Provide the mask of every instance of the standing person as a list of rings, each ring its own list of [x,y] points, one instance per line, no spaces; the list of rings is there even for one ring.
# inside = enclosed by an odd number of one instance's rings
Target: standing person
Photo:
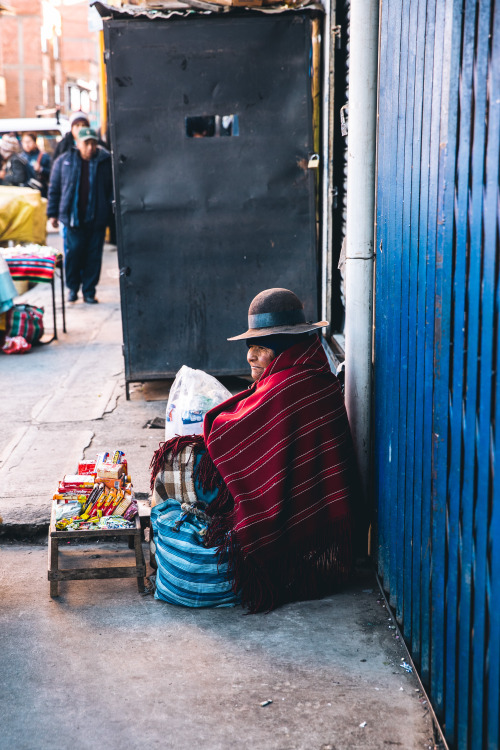
[[[32,171],[32,175],[40,184],[40,190],[42,197],[47,197],[49,179],[51,168],[51,159],[49,155],[40,151],[36,142],[36,135],[33,133],[23,133],[21,141],[23,151],[22,155],[28,163]]]
[[[2,184],[14,186],[27,186],[30,178],[30,168],[26,160],[20,154],[21,148],[18,140],[14,135],[4,134],[0,140],[0,155],[3,160],[3,167],[4,175],[2,179]]]
[[[106,227],[110,220],[112,204],[112,178],[110,152],[99,146],[96,131],[90,128],[81,128],[75,146],[69,153],[64,153],[55,162],[50,179],[47,214],[54,228],[58,228],[60,220],[66,228],[65,249],[66,282],[69,289],[69,302],[76,302],[81,284],[84,301],[89,304],[96,304],[95,291],[100,275],[105,232]]]
[[[56,146],[53,156],[53,165],[60,155],[69,151],[75,146],[79,132],[82,127],[90,127],[90,123],[87,115],[84,112],[78,111],[72,113],[70,117],[70,130],[59,142]]]

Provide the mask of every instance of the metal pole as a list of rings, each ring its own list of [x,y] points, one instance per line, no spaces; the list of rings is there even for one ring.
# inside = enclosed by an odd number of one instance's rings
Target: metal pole
[[[373,280],[375,205],[376,131],[379,10],[378,0],[351,0],[348,135],[346,248],[345,398],[363,488],[366,501],[369,491],[372,372]]]
[[[332,273],[331,221],[333,194],[333,137],[334,63],[332,52],[332,29],[335,17],[335,0],[323,0],[325,9],[322,46],[323,51],[322,112],[322,204],[321,245],[321,318],[329,321],[331,317]]]
[[[108,125],[107,118],[107,102],[106,79],[106,70],[104,58],[104,52],[105,50],[103,29],[99,30],[99,95],[100,117],[100,124],[102,137],[105,138],[109,146],[109,140],[107,132]]]

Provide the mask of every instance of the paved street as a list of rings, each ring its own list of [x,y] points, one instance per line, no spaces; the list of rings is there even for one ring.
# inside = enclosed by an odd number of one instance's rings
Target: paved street
[[[173,607],[138,593],[134,579],[61,582],[59,599],[50,599],[47,577],[47,548],[44,537],[50,513],[50,498],[63,474],[74,471],[79,458],[115,448],[125,449],[134,485],[146,512],[151,454],[163,436],[162,431],[144,428],[149,419],[165,415],[165,389],[134,385],[129,402],[125,398],[116,250],[107,246],[101,283],[98,288],[99,305],[87,306],[80,301],[67,307],[67,334],[60,333],[58,340],[22,356],[1,356],[0,513],[5,523],[0,528],[0,703],[2,707],[0,750],[51,750],[55,748],[123,750],[147,747],[180,750],[201,747],[211,750],[338,750],[403,748],[425,750],[433,746],[431,720],[414,675],[400,667],[406,655],[369,569],[359,573],[351,588],[320,601],[291,604],[267,615],[245,616],[241,609],[191,610]],[[69,568],[78,556],[89,566],[101,564],[109,558],[115,564],[126,565],[132,555],[124,543],[63,545]],[[51,325],[49,285],[38,285],[25,298],[45,306],[48,333]]]

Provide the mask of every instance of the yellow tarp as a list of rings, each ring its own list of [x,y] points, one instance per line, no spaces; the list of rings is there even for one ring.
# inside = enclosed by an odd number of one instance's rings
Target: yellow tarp
[[[11,240],[18,243],[31,243],[44,245],[46,238],[46,199],[42,199],[39,191],[28,188],[5,186],[0,186],[0,242]]]

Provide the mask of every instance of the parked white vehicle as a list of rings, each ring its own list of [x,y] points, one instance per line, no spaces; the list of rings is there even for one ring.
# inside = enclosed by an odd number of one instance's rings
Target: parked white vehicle
[[[68,120],[64,118],[50,118],[35,117],[31,118],[12,118],[0,119],[0,138],[3,134],[10,133],[14,133],[20,140],[24,132],[32,133],[36,135],[38,148],[42,151],[52,155],[57,143],[70,129],[70,125]]]

